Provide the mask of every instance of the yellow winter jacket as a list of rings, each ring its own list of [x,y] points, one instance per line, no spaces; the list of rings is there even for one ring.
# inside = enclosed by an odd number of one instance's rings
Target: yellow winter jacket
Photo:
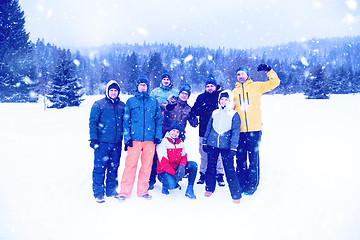
[[[274,70],[270,70],[267,74],[269,80],[265,82],[253,82],[250,78],[244,83],[236,82],[235,90],[233,90],[235,105],[235,110],[239,113],[241,120],[241,127],[240,132],[247,132],[258,131],[262,130],[262,126],[261,107],[260,109],[261,101],[261,95],[266,92],[270,91],[277,87],[280,83],[280,80]]]

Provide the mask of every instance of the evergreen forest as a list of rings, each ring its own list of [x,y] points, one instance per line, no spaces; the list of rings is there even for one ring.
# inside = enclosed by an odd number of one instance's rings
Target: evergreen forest
[[[0,5],[0,102],[35,102],[42,96],[52,103],[49,107],[61,108],[69,106],[79,106],[83,95],[103,94],[104,87],[109,80],[115,80],[120,84],[122,93],[133,94],[136,87],[135,83],[139,75],[145,74],[150,82],[150,90],[159,86],[161,81],[160,76],[165,71],[169,71],[174,85],[178,89],[185,84],[190,84],[193,92],[203,92],[207,75],[212,74],[223,89],[234,89],[236,78],[235,70],[240,66],[246,66],[250,71],[250,77],[255,81],[267,81],[265,73],[256,71],[257,66],[262,63],[268,64],[275,70],[281,80],[281,85],[270,94],[288,94],[303,93],[306,98],[317,99],[327,99],[332,94],[352,94],[360,92],[360,36],[353,36],[338,38],[313,39],[302,42],[292,42],[274,46],[266,46],[255,49],[230,49],[224,48],[212,49],[200,46],[182,46],[169,43],[113,44],[99,47],[79,49],[65,49],[39,39],[35,42],[29,41],[29,33],[25,29],[25,14],[21,9],[17,0],[3,0]]]

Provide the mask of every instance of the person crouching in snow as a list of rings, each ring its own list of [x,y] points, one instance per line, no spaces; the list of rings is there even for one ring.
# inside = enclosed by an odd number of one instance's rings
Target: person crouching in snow
[[[215,190],[216,182],[216,167],[219,155],[220,153],[222,159],[226,177],[234,204],[240,202],[241,194],[240,186],[234,166],[234,159],[238,145],[240,132],[240,119],[239,114],[233,109],[233,95],[231,91],[225,90],[220,93],[218,98],[219,108],[213,111],[206,130],[203,140],[203,150],[208,153],[208,164],[205,176],[206,189],[205,196],[210,197]]]
[[[159,145],[157,145],[156,149],[158,156],[157,172],[159,181],[163,184],[162,191],[163,194],[168,195],[170,190],[174,189],[186,174],[188,174],[188,184],[185,195],[191,199],[197,199],[194,193],[193,186],[195,181],[197,170],[197,165],[195,162],[187,160],[187,154],[185,150],[184,142],[178,137],[182,131],[181,124],[177,121],[170,126],[169,132],[167,132]]]

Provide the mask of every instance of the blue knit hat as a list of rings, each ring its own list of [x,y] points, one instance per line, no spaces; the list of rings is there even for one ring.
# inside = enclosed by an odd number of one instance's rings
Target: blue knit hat
[[[169,130],[170,131],[174,129],[176,129],[180,131],[178,132],[182,132],[182,128],[179,122],[180,121],[176,121],[172,123]]]
[[[245,66],[239,66],[241,67],[237,68],[235,73],[237,73],[239,71],[243,71],[249,76],[250,76],[249,73],[248,67],[247,69]]]
[[[149,82],[146,76],[144,75],[140,75],[138,79],[137,80],[137,85],[141,84],[139,83],[145,83],[149,88]]]
[[[217,83],[215,78],[211,73],[207,78],[205,84],[205,86],[209,84],[211,84],[215,86],[217,86]]]
[[[186,85],[182,86],[179,92],[179,94],[184,91],[186,91],[190,97],[191,91],[191,86],[188,84],[184,84]]]
[[[161,79],[165,78],[169,78],[171,81],[171,77],[169,72],[167,71],[166,71],[161,75]]]

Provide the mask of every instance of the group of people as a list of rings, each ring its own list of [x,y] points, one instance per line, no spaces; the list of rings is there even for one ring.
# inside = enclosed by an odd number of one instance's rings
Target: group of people
[[[226,186],[223,179],[224,173],[234,202],[239,204],[242,194],[252,195],[257,189],[259,182],[259,146],[261,139],[262,127],[260,103],[261,95],[277,87],[280,83],[278,76],[268,65],[260,64],[256,70],[261,71],[266,71],[269,80],[264,82],[253,82],[250,77],[249,70],[243,66],[236,70],[237,81],[233,90],[221,90],[214,76],[209,75],[205,83],[205,91],[199,95],[191,108],[187,102],[191,93],[191,87],[187,84],[181,87],[179,91],[174,90],[172,81],[169,71],[162,74],[160,87],[156,88],[149,93],[149,80],[142,74],[137,80],[137,88],[134,96],[130,97],[125,104],[119,99],[120,87],[116,81],[109,81],[106,87],[105,98],[96,101],[91,108],[89,123],[90,133],[90,145],[94,150],[93,189],[94,196],[97,202],[101,203],[105,201],[105,196],[123,200],[130,198],[134,186],[139,158],[141,162],[137,182],[137,196],[146,199],[152,198],[148,191],[153,189],[157,178],[162,184],[162,193],[168,195],[172,189],[181,189],[179,183],[184,178],[188,178],[188,184],[184,196],[195,200],[194,185],[198,169],[197,162],[188,160],[184,144],[186,134],[185,129],[188,121],[193,128],[199,126],[200,177],[197,184],[205,184],[205,196],[209,197],[214,193],[217,181],[219,186]],[[122,140],[124,144],[124,149],[127,153],[125,164],[118,193],[118,170],[120,163]]]

